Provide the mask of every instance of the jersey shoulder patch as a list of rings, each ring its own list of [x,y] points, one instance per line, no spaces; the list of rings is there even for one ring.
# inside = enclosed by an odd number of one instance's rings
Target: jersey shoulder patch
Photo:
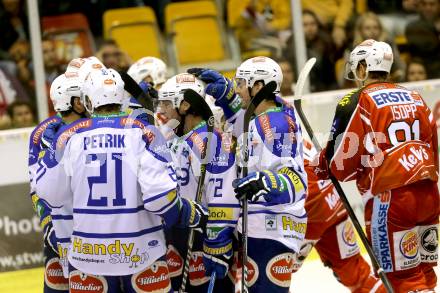
[[[81,131],[91,128],[93,124],[92,119],[88,118],[83,118],[85,119],[80,119],[70,124],[64,126],[58,131],[58,135],[54,141],[56,141],[56,149],[61,149],[65,147],[68,141],[72,135]]]
[[[45,120],[39,124],[35,128],[32,132],[31,135],[31,142],[35,145],[40,145],[42,135],[48,126],[49,124],[61,121],[62,119],[58,116],[55,115],[55,116],[50,117]]]
[[[275,134],[281,134],[295,132],[298,130],[298,126],[295,121],[295,117],[286,113],[280,109],[276,109],[276,110],[264,113],[260,115],[255,118],[255,125],[259,135],[265,141],[272,141],[277,138]]]

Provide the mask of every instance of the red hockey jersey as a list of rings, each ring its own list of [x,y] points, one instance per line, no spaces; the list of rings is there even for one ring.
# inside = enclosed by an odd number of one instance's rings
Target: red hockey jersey
[[[343,97],[337,107],[331,131],[332,135],[325,149],[321,154],[320,167],[324,161],[328,162],[328,167],[336,178],[341,181],[357,180],[358,187],[361,193],[373,195],[425,179],[437,181],[439,172],[437,131],[433,115],[419,94],[396,84],[384,82],[370,84]]]

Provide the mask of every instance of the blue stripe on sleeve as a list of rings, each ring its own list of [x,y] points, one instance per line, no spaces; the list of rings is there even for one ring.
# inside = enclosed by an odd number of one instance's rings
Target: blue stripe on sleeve
[[[238,219],[236,220],[208,220],[208,224],[237,224]]]
[[[57,238],[57,242],[62,243],[69,243],[71,239],[70,238],[70,237],[66,238]]]
[[[51,215],[52,219],[55,220],[73,220],[73,215]]]
[[[209,202],[208,207],[226,207],[239,208],[241,207],[240,204],[233,204],[221,203],[215,204],[217,203],[212,204],[210,203]]]
[[[174,200],[164,206],[158,210],[155,211],[147,210],[155,214],[159,214],[163,211],[165,210],[170,206],[174,204],[175,204],[175,203],[179,197],[180,196],[177,196],[173,199]]]
[[[167,194],[175,189],[174,187],[173,189],[171,189],[167,191],[154,196],[148,198],[143,201],[144,205],[145,204],[149,202],[153,201],[167,195]]]

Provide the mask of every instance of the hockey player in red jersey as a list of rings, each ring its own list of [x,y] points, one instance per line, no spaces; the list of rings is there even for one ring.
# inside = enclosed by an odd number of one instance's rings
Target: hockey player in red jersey
[[[437,149],[438,143],[436,127],[433,115],[419,94],[396,84],[386,81],[393,62],[393,53],[388,43],[366,40],[352,51],[347,66],[347,78],[353,79],[360,83],[361,87],[342,98],[337,107],[331,131],[332,135],[326,147],[319,155],[319,167],[314,170],[322,180],[330,173],[341,181],[356,180],[365,204],[365,218],[367,233],[375,254],[396,292],[423,291],[433,293],[437,280],[433,267],[437,264],[438,254],[439,191],[437,186],[439,166]]]
[[[360,254],[355,235],[354,228],[351,222],[335,188],[330,180],[320,180],[313,172],[312,160],[316,154],[316,150],[309,141],[304,140],[304,164],[307,175],[307,179],[308,187],[305,208],[308,215],[305,242],[302,246],[299,253],[295,255],[295,271],[299,270],[308,255],[313,247],[316,249],[324,265],[332,269],[336,278],[345,286],[353,292],[359,293],[364,292],[386,292],[382,282],[372,274],[370,266],[363,258]]]

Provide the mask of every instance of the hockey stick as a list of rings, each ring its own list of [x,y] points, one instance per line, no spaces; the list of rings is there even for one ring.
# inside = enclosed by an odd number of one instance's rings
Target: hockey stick
[[[369,255],[373,266],[383,283],[387,291],[392,293],[393,291],[392,287],[383,269],[380,265],[370,245],[370,243],[365,234],[354,212],[338,180],[329,172],[329,176],[338,193],[345,208],[361,240]],[[311,58],[306,63],[300,73],[295,87],[294,100],[294,106],[306,130],[318,152],[320,152],[322,149],[304,113],[301,105],[303,93],[304,85],[309,74],[316,61],[316,58]]]
[[[124,82],[124,90],[125,90],[135,98],[142,106],[143,108],[147,109],[148,121],[150,125],[154,125],[154,111],[153,102],[150,96],[143,91],[142,89],[136,82],[128,73],[121,71],[119,73],[121,77]]]
[[[248,175],[248,169],[247,165],[249,160],[248,139],[249,124],[251,120],[254,115],[255,110],[265,97],[272,95],[276,88],[276,82],[271,81],[262,88],[251,101],[246,110],[244,116],[243,133],[243,137],[242,148],[244,153],[243,158],[242,176],[245,177]],[[242,243],[242,288],[241,292],[243,293],[248,292],[247,284],[246,280],[247,270],[246,266],[247,262],[247,238],[248,230],[247,232],[248,220],[247,218],[248,214],[248,205],[247,200],[248,199],[244,198],[241,203],[242,209],[242,233],[241,237]]]
[[[205,179],[207,162],[206,157],[209,161],[209,156],[211,136],[213,132],[214,124],[214,117],[212,112],[209,106],[206,102],[204,98],[199,95],[198,93],[191,89],[187,89],[184,93],[184,100],[189,102],[192,108],[197,109],[197,113],[201,114],[203,120],[205,120],[207,124],[207,140],[205,144],[204,143],[204,148],[201,154],[201,172],[198,183],[197,187],[196,196],[196,202],[201,204],[204,183]],[[181,286],[179,292],[185,293],[189,270],[189,264],[191,257],[192,253],[192,249],[194,242],[194,236],[195,232],[194,229],[190,229],[190,231],[187,243],[187,252],[185,261],[184,268],[183,276]]]
[[[212,293],[214,289],[214,287],[216,276],[216,271],[212,271],[214,272],[211,274],[207,293]]]

